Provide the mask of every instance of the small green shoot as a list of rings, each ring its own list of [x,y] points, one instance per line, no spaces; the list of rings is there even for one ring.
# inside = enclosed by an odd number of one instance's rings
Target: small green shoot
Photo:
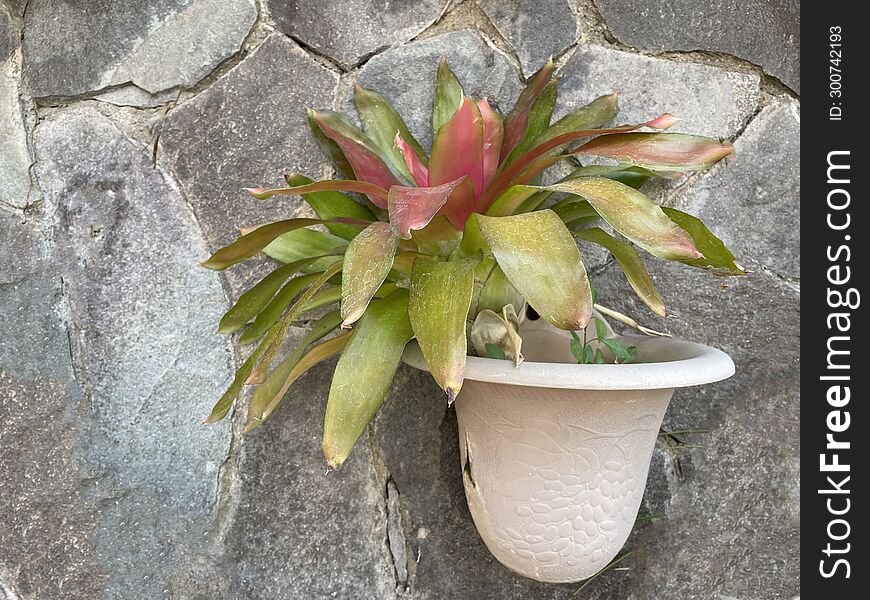
[[[493,359],[508,360],[504,351],[499,345],[492,343],[485,343],[485,349],[488,357]]]
[[[582,337],[575,332],[571,332],[570,348],[573,356],[579,364],[604,364],[606,360],[604,353],[600,348],[593,349],[590,344],[596,340],[608,348],[614,356],[614,364],[623,364],[631,362],[637,357],[637,348],[633,346],[626,347],[615,340],[607,338],[607,325],[601,318],[593,317],[596,333],[596,338],[591,340],[587,339],[586,328],[582,332]]]

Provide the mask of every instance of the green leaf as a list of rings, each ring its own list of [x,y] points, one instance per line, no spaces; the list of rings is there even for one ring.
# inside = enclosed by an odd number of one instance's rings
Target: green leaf
[[[529,146],[536,146],[553,139],[564,134],[580,130],[586,130],[604,127],[613,120],[618,112],[618,93],[613,93],[598,98],[589,104],[578,109],[564,116],[534,139]]]
[[[342,353],[334,373],[326,409],[324,426],[323,451],[330,467],[336,468],[344,462],[358,439],[383,402],[398,366],[404,347],[414,334],[408,316],[408,290],[400,289],[384,299],[373,303],[358,322],[351,340]]]
[[[627,363],[632,361],[636,359],[637,355],[637,348],[634,346],[630,346],[626,348],[627,356],[624,362]]]
[[[512,304],[516,314],[520,314],[524,305],[524,298],[510,282],[502,269],[496,264],[489,274],[479,294],[477,305],[477,311],[488,309],[500,314],[505,305]]]
[[[513,149],[505,162],[509,162],[518,155],[526,151],[532,147],[534,140],[548,129],[558,94],[558,81],[550,81],[535,101],[529,115],[527,131],[520,144]]]
[[[539,188],[525,185],[513,185],[499,195],[486,211],[486,215],[491,216],[509,216],[517,212],[519,208],[527,199],[540,192]]]
[[[506,217],[491,217],[476,215],[478,224],[499,265],[513,285],[542,317],[554,326],[569,330],[578,330],[585,326],[591,316],[592,302],[588,278],[577,247],[570,233],[555,213],[549,209]]]
[[[604,364],[605,362],[605,357],[601,349],[596,347],[594,357],[594,363],[597,364]]]
[[[617,181],[639,190],[650,177],[660,176],[659,174],[641,167],[629,165],[608,166],[602,165],[590,165],[578,167],[561,181],[565,181],[582,177],[603,177]]]
[[[575,194],[586,198],[599,215],[617,231],[636,244],[657,257],[672,260],[697,258],[701,256],[688,233],[668,218],[659,206],[639,191],[613,180],[597,177],[586,177],[546,186],[547,190]]]
[[[420,253],[438,256],[448,256],[458,247],[462,239],[462,232],[453,227],[446,217],[442,215],[436,215],[425,228],[411,232],[412,240],[417,246]]]
[[[596,330],[597,337],[599,341],[606,339],[608,335],[607,324],[601,319],[596,317],[594,319]]]
[[[564,201],[551,207],[566,225],[575,225],[579,222],[599,218],[598,214],[588,201],[584,200],[578,196],[572,195]]]
[[[289,387],[288,378],[296,365],[305,354],[308,346],[324,337],[337,328],[341,321],[339,311],[335,310],[325,315],[318,320],[294,351],[289,354],[266,378],[264,382],[256,388],[248,407],[245,432],[249,431],[262,423],[267,418],[264,414],[271,401],[277,397],[283,397]]]
[[[240,344],[249,344],[260,338],[280,319],[283,312],[293,300],[297,296],[309,285],[316,281],[322,275],[318,273],[313,273],[294,278],[287,282],[257,315],[253,322],[244,332],[239,339]]]
[[[302,198],[310,205],[320,219],[331,219],[340,217],[358,219],[364,221],[373,221],[377,220],[370,210],[339,191],[324,191],[302,194]],[[331,223],[325,223],[326,227],[334,234],[349,240],[356,236],[361,230],[360,226]],[[295,187],[310,184],[314,181],[300,174],[293,173],[284,175],[288,186]]]
[[[302,312],[303,314],[320,308],[334,304],[340,301],[341,297],[341,286],[329,286],[323,288],[316,293],[303,308]]]
[[[318,258],[312,257],[287,264],[274,270],[253,287],[241,295],[236,303],[222,318],[218,329],[218,333],[233,333],[241,328],[264,309],[289,277],[314,262]]]
[[[420,160],[426,164],[426,155],[423,149],[413,136],[402,118],[385,97],[378,93],[364,88],[358,84],[355,87],[354,100],[364,131],[390,162],[394,168],[411,180],[412,176],[406,166],[404,158],[401,152],[394,143],[397,133],[409,145]]]
[[[616,341],[611,339],[605,339],[600,341],[606,346],[607,346],[617,359],[627,359],[630,357],[630,353],[628,351],[623,345]]]
[[[555,66],[551,57],[540,70],[534,75],[521,93],[514,106],[504,121],[504,133],[501,156],[510,156],[515,147],[520,144],[528,129],[530,114],[533,106],[548,84],[555,70]]]
[[[323,219],[295,218],[271,223],[261,226],[242,236],[232,243],[215,252],[211,257],[202,263],[204,267],[215,270],[222,270],[247,259],[261,251],[280,235],[299,228],[325,223]]]
[[[228,413],[235,399],[250,376],[258,360],[273,339],[278,330],[272,330],[262,341],[237,371],[231,384],[214,406],[210,414],[204,421],[205,424],[211,424],[222,420]]]
[[[252,196],[258,199],[265,200],[275,196],[293,196],[316,192],[331,191],[341,191],[365,194],[371,199],[373,203],[382,208],[386,207],[387,192],[389,187],[385,187],[363,180],[322,180],[299,186],[268,189],[259,187],[249,188],[242,188]],[[396,184],[390,182],[389,186]]]
[[[468,218],[461,233],[461,240],[457,250],[462,256],[469,257],[476,257],[488,251],[488,247],[482,234],[476,218],[476,214],[472,213]]]
[[[432,116],[433,132],[437,134],[442,125],[451,119],[459,107],[464,95],[461,84],[447,64],[446,58],[442,56],[436,75],[435,86],[435,96]]]
[[[448,395],[448,401],[452,402],[461,389],[464,376],[467,349],[466,336],[466,322],[471,302],[474,280],[474,271],[477,261],[469,260],[457,260],[446,262],[417,259],[413,266],[408,310],[411,323],[423,355],[436,382]]]
[[[261,383],[264,379],[272,363],[285,342],[287,334],[294,320],[318,290],[335,275],[341,271],[342,263],[338,262],[331,266],[318,277],[287,311],[282,319],[270,331],[271,342],[265,350],[261,359],[247,381],[251,383]]]
[[[593,350],[591,346],[588,345],[583,348],[583,357],[582,364],[589,364],[593,363],[594,358],[594,354]]]
[[[289,263],[303,259],[313,257],[324,256],[303,270],[307,272],[321,272],[340,258],[340,254],[344,252],[348,242],[341,238],[325,232],[306,229],[299,229],[283,234],[270,243],[263,251],[267,256],[284,263]]]
[[[575,359],[579,364],[582,364],[584,357],[584,345],[575,331],[571,331],[571,337],[570,348],[571,352]]]
[[[492,343],[486,343],[485,346],[487,357],[494,359],[503,360],[508,360],[504,351],[499,345]]]
[[[280,388],[275,393],[264,410],[261,419],[263,421],[270,417],[284,399],[287,391],[292,384],[314,366],[342,352],[352,338],[354,332],[347,332],[341,335],[331,338],[313,347],[299,359],[289,372]],[[249,426],[246,425],[245,432],[249,431],[257,426],[256,421]]]
[[[629,244],[618,240],[600,228],[595,227],[580,231],[575,234],[578,238],[593,242],[605,248],[613,255],[625,274],[627,280],[636,293],[653,312],[662,317],[666,317],[666,310],[662,299],[656,289],[653,281],[635,248]]]
[[[345,253],[344,265],[342,273],[341,301],[342,327],[347,328],[361,317],[378,287],[383,283],[392,267],[399,240],[393,233],[389,223],[374,222],[351,241]]]
[[[713,235],[701,220],[691,215],[672,208],[662,207],[665,214],[691,236],[698,250],[703,254],[702,258],[681,261],[688,265],[708,269],[719,275],[746,275],[747,271],[739,264],[735,260],[734,256],[720,239]]]

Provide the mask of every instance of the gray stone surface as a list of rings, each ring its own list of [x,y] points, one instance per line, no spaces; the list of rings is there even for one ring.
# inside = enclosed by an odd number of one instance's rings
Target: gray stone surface
[[[584,105],[602,95],[618,90],[620,110],[617,120],[620,124],[643,122],[667,112],[681,119],[671,130],[725,138],[735,135],[755,111],[759,101],[759,78],[754,75],[730,72],[720,68],[692,63],[681,63],[629,53],[589,44],[581,46],[560,71],[559,102],[553,117],[557,118]]]
[[[243,438],[244,447],[239,471],[235,516],[225,542],[227,555],[237,574],[237,597],[249,599],[298,598],[391,598],[395,592],[395,581],[387,547],[387,530],[385,508],[386,485],[378,481],[365,434],[342,469],[327,474],[321,447],[324,412],[334,360],[326,365],[318,367],[294,385],[280,410],[268,423]]]
[[[179,86],[188,87],[196,83],[223,61],[237,52],[256,19],[257,11],[254,0],[159,0],[152,2],[101,0],[84,3],[59,3],[52,0],[32,0],[25,15],[24,53],[30,73],[34,96],[72,96],[130,83],[152,94]]]
[[[516,52],[520,60],[525,76],[530,76],[538,70],[550,56],[557,57],[578,39],[577,17],[571,3],[566,0],[476,0],[480,6],[501,34]]]
[[[371,59],[359,73],[356,79],[360,84],[386,95],[403,117],[411,131],[424,147],[430,147],[432,138],[431,125],[435,75],[441,55],[445,55],[450,66],[462,84],[466,94],[476,98],[487,98],[506,112],[513,104],[522,88],[518,75],[506,57],[486,44],[478,33],[466,30],[444,34],[390,50]],[[346,99],[344,113],[353,114],[352,100]]]
[[[283,172],[291,170],[319,179],[326,162],[307,126],[305,108],[331,105],[338,77],[310,58],[294,43],[279,35],[273,35],[243,61],[203,93],[170,112],[162,126],[159,146],[163,156],[173,171],[193,208],[212,251],[236,239],[239,227],[292,216],[304,208],[297,198],[277,198],[266,202],[254,199],[240,188],[283,185]],[[233,290],[237,291],[246,279],[239,268],[227,272]]]
[[[14,207],[23,208],[35,202],[39,197],[39,191],[32,179],[30,168],[33,161],[28,141],[27,111],[22,97],[20,79],[21,75],[20,53],[15,52],[4,61],[0,60],[0,137],[0,202]]]
[[[725,166],[705,175],[700,182],[674,200],[675,206],[714,224],[714,232],[738,255],[788,278],[800,278],[800,224],[798,211],[800,183],[800,107],[793,102],[782,102],[764,108],[746,129],[735,145],[735,154]]]
[[[36,387],[41,423],[23,405],[26,392],[3,393],[8,420],[20,424],[20,435],[33,435],[12,457],[32,466],[31,479],[41,483],[33,492],[14,495],[12,535],[29,529],[30,513],[49,508],[57,514],[69,509],[71,518],[57,529],[50,519],[44,534],[23,535],[18,553],[33,557],[36,566],[11,582],[14,588],[40,598],[59,598],[67,580],[81,581],[72,588],[89,597],[128,598],[128,590],[139,589],[144,597],[161,597],[173,570],[207,551],[206,536],[211,523],[219,469],[229,443],[227,426],[207,428],[198,424],[228,381],[230,355],[224,339],[190,333],[212,329],[226,302],[216,275],[193,267],[204,253],[203,242],[173,183],[150,165],[147,148],[127,138],[95,109],[80,108],[44,120],[36,134],[37,151],[42,157],[37,171],[45,197],[43,228],[48,235],[40,246],[47,260],[39,278],[15,283],[11,299],[13,312],[35,315],[20,321],[24,331],[1,336],[13,344],[3,352],[4,373],[27,390]],[[70,538],[41,554],[40,544],[68,529]],[[50,555],[61,552],[56,566]],[[56,454],[56,460],[45,460],[45,454]],[[3,468],[4,478],[16,470]]]
[[[270,13],[280,30],[298,40],[318,53],[330,58],[347,68],[354,66],[373,54],[398,43],[409,41],[436,20],[444,5],[444,0],[345,0],[341,2],[324,2],[320,0],[266,0]]]
[[[4,61],[13,51],[18,45],[19,38],[18,23],[6,6],[0,3],[0,62]]]
[[[716,0],[700,3],[689,0],[596,0],[596,4],[611,30],[622,43],[649,51],[684,50],[697,50],[728,53],[753,62],[799,93],[800,89],[800,17],[799,0]]]

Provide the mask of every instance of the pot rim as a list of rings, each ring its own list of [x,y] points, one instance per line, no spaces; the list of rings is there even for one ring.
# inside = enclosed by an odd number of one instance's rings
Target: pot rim
[[[712,383],[731,377],[735,372],[735,364],[726,353],[710,346],[673,338],[632,337],[623,336],[615,338],[626,344],[638,346],[638,353],[665,358],[656,362],[621,364],[579,364],[525,361],[517,368],[507,361],[473,356],[466,356],[465,380],[533,387],[587,390],[626,390],[671,389]],[[428,371],[428,367],[415,339],[404,348],[403,362],[417,369]]]

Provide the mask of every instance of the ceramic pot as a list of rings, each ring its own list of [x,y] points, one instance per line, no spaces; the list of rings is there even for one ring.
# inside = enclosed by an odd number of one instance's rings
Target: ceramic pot
[[[508,361],[469,357],[462,391],[456,401],[462,473],[467,501],[478,531],[490,551],[502,563],[519,574],[542,582],[578,582],[598,572],[617,555],[633,528],[645,488],[652,453],[667,406],[676,388],[714,382],[732,376],[735,365],[725,353],[710,347],[669,338],[618,338],[624,344],[638,347],[638,357],[633,364],[577,365],[570,354],[570,334],[538,321],[526,321],[521,330],[525,360],[518,369]],[[418,345],[409,343],[403,360],[415,368],[427,369]]]

